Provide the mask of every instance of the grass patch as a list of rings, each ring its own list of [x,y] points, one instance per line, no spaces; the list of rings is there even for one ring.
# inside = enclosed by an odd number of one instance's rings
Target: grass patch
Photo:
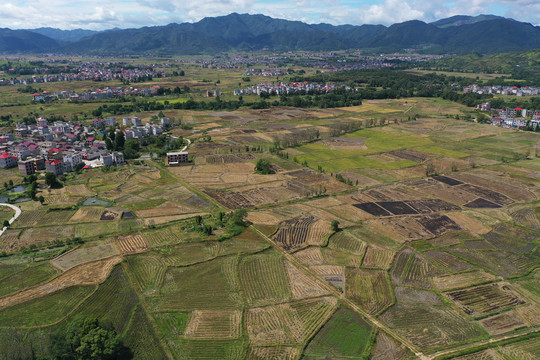
[[[359,359],[363,358],[363,353],[369,341],[372,329],[370,325],[363,320],[358,314],[346,308],[339,308],[330,319],[321,329],[309,344],[306,349],[304,354],[306,359],[325,358],[344,358]]]
[[[134,203],[126,204],[126,205],[130,210],[135,211],[145,210],[152,209],[166,202],[168,200],[162,199],[148,199],[150,200],[146,200]]]
[[[58,270],[47,262],[44,262],[35,266],[28,267],[21,271],[15,273],[0,281],[0,297],[13,293],[38,284],[44,282],[58,274]]]

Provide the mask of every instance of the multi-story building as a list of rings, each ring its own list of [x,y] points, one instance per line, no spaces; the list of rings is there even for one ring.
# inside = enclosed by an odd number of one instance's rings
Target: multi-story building
[[[184,163],[188,163],[189,161],[188,156],[188,152],[169,152],[171,153],[167,153],[167,162],[169,166],[175,166]]]
[[[45,163],[45,169],[47,172],[51,172],[55,174],[55,175],[59,175],[63,174],[64,170],[64,165],[62,161],[58,160],[47,160]]]
[[[125,163],[123,153],[119,152],[113,152],[112,155],[113,161],[116,166],[122,165]]]
[[[17,159],[16,157],[11,155],[6,152],[3,152],[1,156],[0,154],[0,168],[11,168],[17,166]]]

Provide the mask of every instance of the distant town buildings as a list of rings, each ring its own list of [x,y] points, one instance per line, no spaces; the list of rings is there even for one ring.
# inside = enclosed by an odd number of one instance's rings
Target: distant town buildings
[[[234,90],[234,95],[242,95],[255,94],[259,95],[262,93],[273,93],[277,95],[284,94],[288,94],[302,92],[315,91],[328,92],[336,89],[338,87],[333,84],[322,84],[303,82],[295,83],[297,82],[285,83],[281,82],[279,83],[260,83],[255,86],[249,87],[245,89],[239,90]]]
[[[463,91],[466,93],[489,94],[496,94],[513,96],[517,96],[519,97],[523,96],[540,95],[540,87],[528,87],[506,86],[499,85],[493,86],[481,86],[474,84],[464,88]]]

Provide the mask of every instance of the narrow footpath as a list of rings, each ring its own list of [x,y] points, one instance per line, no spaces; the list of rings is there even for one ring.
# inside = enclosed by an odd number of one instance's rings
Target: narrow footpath
[[[21,214],[22,213],[21,209],[14,205],[5,203],[0,203],[0,206],[6,206],[12,208],[15,212],[15,214],[9,221],[10,226]],[[7,229],[7,227],[3,227],[0,231],[0,237]]]

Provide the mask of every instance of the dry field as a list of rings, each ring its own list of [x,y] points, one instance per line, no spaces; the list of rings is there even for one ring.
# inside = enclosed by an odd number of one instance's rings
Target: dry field
[[[233,339],[241,337],[242,319],[242,313],[239,311],[215,310],[196,310],[191,313],[184,335],[186,338],[197,339]]]
[[[122,236],[118,237],[114,242],[118,250],[122,254],[129,254],[144,251],[148,249],[148,245],[141,234],[131,234],[133,235]]]

